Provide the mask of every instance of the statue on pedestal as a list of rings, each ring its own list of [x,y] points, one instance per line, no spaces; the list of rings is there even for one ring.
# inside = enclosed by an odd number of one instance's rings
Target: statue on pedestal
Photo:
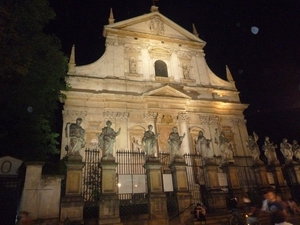
[[[225,163],[226,162],[233,162],[234,160],[233,158],[234,154],[234,150],[232,144],[229,139],[227,139],[224,132],[221,132],[220,136],[219,137],[220,150],[221,154],[221,164]]]
[[[293,160],[293,156],[292,145],[289,143],[288,143],[286,138],[284,138],[282,142],[280,144],[280,150],[283,155],[285,158],[285,164],[288,164],[292,162]]]
[[[259,158],[260,156],[260,150],[258,144],[257,145],[258,135],[254,132],[253,131],[253,136],[249,135],[247,142],[246,140],[246,145],[247,147],[250,151],[252,155],[252,158],[253,164],[256,164],[261,162]]]
[[[142,139],[142,142],[145,153],[149,156],[154,156],[156,152],[156,146],[157,140],[159,136],[159,134],[154,134],[153,130],[153,126],[152,125],[148,125],[148,130],[144,132],[144,135]]]
[[[68,140],[67,139],[67,143],[66,150],[68,151],[68,155],[80,155],[80,150],[85,147],[86,142],[85,141],[85,131],[81,126],[82,120],[81,118],[77,118],[76,121],[76,123],[67,123],[65,129],[66,136]]]
[[[173,127],[172,130],[172,131],[169,135],[168,144],[169,144],[171,159],[180,158],[182,159],[183,158],[181,153],[180,152],[180,148],[183,140],[185,136],[185,132],[182,137],[178,134],[177,127]]]
[[[300,160],[300,145],[299,145],[297,140],[293,140],[292,149],[294,157],[298,160]]]
[[[262,147],[262,151],[263,149],[264,153],[268,160],[268,165],[271,165],[273,163],[278,163],[277,154],[276,156],[276,151],[277,145],[274,145],[274,143],[270,141],[268,136],[265,137],[264,145]]]
[[[196,143],[196,150],[197,154],[201,155],[202,156],[204,160],[213,158],[214,156],[214,154],[210,146],[211,139],[207,139],[203,134],[203,131],[199,131],[198,136]]]
[[[112,122],[108,120],[106,123],[107,126],[102,129],[102,132],[99,136],[98,134],[99,146],[101,148],[103,157],[113,157],[113,149],[116,137],[117,136],[120,134],[121,128],[120,128],[116,133],[112,127],[111,129]]]

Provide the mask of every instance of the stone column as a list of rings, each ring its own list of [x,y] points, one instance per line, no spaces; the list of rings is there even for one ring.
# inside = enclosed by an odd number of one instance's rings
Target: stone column
[[[150,158],[152,157],[148,158],[145,165],[144,166],[146,170],[147,178],[148,191],[149,205],[149,214],[150,220],[148,224],[151,225],[156,225],[161,224],[168,225],[169,223],[167,209],[167,199],[165,193],[163,192],[162,173],[162,165],[159,160],[158,158]]]
[[[107,160],[103,159],[102,160],[99,164],[99,165],[101,169],[101,194],[99,204],[99,225],[119,225],[124,224],[120,222],[119,208],[120,202],[121,201],[119,201],[116,188],[117,188],[116,181],[116,171],[117,163],[115,162],[115,158],[112,158]]]
[[[44,162],[27,162],[26,165],[26,173],[24,187],[22,195],[21,205],[20,207],[20,211],[26,211],[30,213],[30,217],[33,219],[37,219],[38,215],[38,210],[39,212],[38,205],[39,199],[38,192],[41,181],[42,168],[44,164]]]
[[[218,167],[216,163],[212,160],[213,161],[208,161],[203,167],[207,192],[205,197],[207,198],[207,202],[209,211],[214,212],[222,212],[226,211],[227,207],[226,198],[226,193],[223,191],[221,189],[218,178]]]
[[[61,201],[61,211],[60,220],[64,222],[67,218],[72,221],[76,221],[83,222],[83,214],[84,200],[81,195],[82,191],[82,169],[84,166],[84,162],[82,162],[82,157],[79,155],[71,155],[73,156],[68,156],[68,160],[66,162],[67,171],[66,180],[66,188],[65,195]]]
[[[189,208],[192,204],[192,196],[188,188],[188,182],[187,178],[186,165],[184,161],[185,160],[181,160],[175,159],[170,166],[172,174],[172,177],[174,189],[174,195],[176,196],[178,204],[179,218],[180,224],[185,224],[185,222],[191,218],[190,212],[193,207],[190,210]]]
[[[182,140],[182,144],[180,150],[182,155],[186,153],[193,153],[190,150],[190,146],[193,146],[189,144],[190,139],[190,135],[188,131],[187,122],[188,124],[189,119],[188,115],[185,113],[179,113],[178,116],[179,128],[179,133],[181,133],[181,135],[186,134],[186,137]],[[184,150],[188,152],[183,152]]]
[[[238,167],[233,163],[228,163],[224,165],[223,168],[226,172],[228,177],[229,185],[228,183],[229,191],[230,193],[236,197],[238,201],[238,205],[240,206],[244,205],[244,201],[243,203],[242,199],[244,196],[243,190],[241,189],[238,174]]]
[[[274,175],[274,178],[276,187],[276,191],[282,195],[280,196],[284,199],[290,199],[291,197],[291,193],[289,188],[286,184],[284,178],[281,165],[276,163],[270,166],[270,169]]]

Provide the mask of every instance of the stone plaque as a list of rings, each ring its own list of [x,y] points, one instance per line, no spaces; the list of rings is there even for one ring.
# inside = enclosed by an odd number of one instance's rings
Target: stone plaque
[[[173,185],[172,178],[172,174],[163,174],[163,184],[164,192],[173,192]]]

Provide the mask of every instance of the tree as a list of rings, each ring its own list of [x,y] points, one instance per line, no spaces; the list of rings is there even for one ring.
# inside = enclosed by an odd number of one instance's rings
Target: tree
[[[67,59],[60,50],[60,42],[56,37],[45,33],[44,30],[46,24],[55,17],[55,13],[50,7],[47,0],[2,0],[0,3],[0,72],[0,102],[1,106],[0,115],[1,120],[0,125],[0,147],[2,154],[7,154],[27,160],[45,160],[48,154],[58,153],[58,134],[54,132],[55,119],[55,111],[58,106],[58,99],[62,96],[60,91],[66,89],[65,79],[67,67]]]

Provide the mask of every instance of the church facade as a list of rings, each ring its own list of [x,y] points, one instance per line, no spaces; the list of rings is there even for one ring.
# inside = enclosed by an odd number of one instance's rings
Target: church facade
[[[245,144],[248,137],[243,111],[248,107],[240,102],[239,94],[228,68],[226,68],[227,80],[223,80],[211,71],[206,62],[203,49],[206,43],[199,38],[195,27],[192,33],[184,29],[161,14],[156,7],[152,6],[150,13],[120,22],[115,23],[111,12],[108,25],[104,26],[103,34],[106,39],[106,50],[102,57],[89,65],[75,66],[75,51],[73,46],[70,62],[67,82],[73,89],[65,93],[67,97],[63,112],[63,137],[67,136],[65,128],[69,122],[74,122],[78,118],[82,118],[82,126],[86,132],[86,148],[98,144],[98,135],[109,119],[112,123],[113,128],[121,128],[120,134],[116,139],[114,150],[128,150],[137,151],[142,149],[141,145],[143,134],[149,125],[153,125],[153,131],[159,135],[157,146],[157,152],[169,152],[168,141],[168,136],[173,127],[177,127],[179,134],[186,134],[180,149],[181,153],[196,153],[195,143],[200,130],[207,139],[211,139],[210,148],[214,156],[221,156],[219,138],[222,131],[233,146],[234,156],[251,156]],[[68,143],[67,138],[62,138],[61,157],[67,154],[65,147]],[[84,157],[84,149],[79,153]]]
[[[119,212],[119,204],[115,196],[121,193],[130,193],[120,188],[121,184],[131,183],[132,191],[136,180],[143,189],[137,196],[133,193],[123,201],[143,195],[144,201],[148,197],[150,218],[160,215],[157,224],[164,223],[167,202],[172,204],[172,198],[166,198],[165,192],[173,193],[176,198],[175,204],[178,213],[190,206],[192,202],[204,201],[209,209],[215,211],[226,209],[226,200],[229,192],[236,194],[240,202],[245,192],[249,191],[249,185],[259,187],[269,186],[266,169],[260,164],[255,171],[251,170],[253,154],[247,146],[248,134],[243,112],[249,106],[240,102],[239,93],[229,70],[226,66],[227,79],[223,80],[211,71],[206,62],[204,49],[206,43],[200,39],[194,26],[191,33],[161,14],[156,6],[152,6],[150,13],[115,23],[111,10],[108,25],[104,26],[103,34],[106,39],[106,48],[104,54],[96,61],[87,65],[75,66],[75,47],[72,47],[67,82],[73,89],[64,93],[67,97],[64,103],[63,116],[63,128],[61,158],[68,156],[74,160],[74,165],[69,158],[69,168],[77,168],[76,174],[68,169],[66,198],[76,190],[78,196],[82,194],[81,182],[86,173],[81,174],[82,166],[75,161],[87,162],[86,149],[97,149],[100,153],[101,180],[105,179],[101,187],[101,198],[99,216],[102,224],[106,224],[107,215],[105,209],[110,210],[111,201],[115,201],[115,210]],[[176,161],[170,142],[171,132],[177,131],[180,143],[177,155],[185,159]],[[150,147],[152,153],[146,152],[139,169],[126,169],[126,164],[136,159],[137,155],[131,153],[143,154]],[[143,138],[148,129],[156,136],[155,146],[146,146]],[[101,138],[107,130],[115,136],[105,144]],[[71,206],[67,204],[62,207],[62,215],[69,215]],[[117,213],[111,216],[109,223],[119,223],[119,214]],[[118,152],[129,154],[118,162]],[[164,165],[162,160],[167,155],[171,155],[170,161]],[[122,163],[122,174],[118,169]],[[109,148],[109,154],[104,151]],[[150,153],[152,158],[146,158]],[[189,218],[189,214],[182,217]]]

